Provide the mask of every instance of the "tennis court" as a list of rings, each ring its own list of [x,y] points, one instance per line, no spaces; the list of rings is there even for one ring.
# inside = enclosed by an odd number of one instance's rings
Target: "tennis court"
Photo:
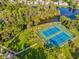
[[[43,30],[43,34],[47,37],[51,36],[51,35],[56,33],[60,31],[60,29],[56,27],[52,27],[48,29],[44,31]]]
[[[54,37],[49,40],[50,42],[51,43],[55,45],[56,46],[63,45],[63,43],[64,43],[70,39],[70,37],[64,32],[61,33]]]
[[[74,36],[72,33],[61,24],[58,24],[54,26],[50,26],[47,28],[45,28],[39,32],[40,35],[47,44],[47,45],[51,45],[52,43],[52,46],[60,47],[64,45],[66,43],[74,38],[73,36]]]

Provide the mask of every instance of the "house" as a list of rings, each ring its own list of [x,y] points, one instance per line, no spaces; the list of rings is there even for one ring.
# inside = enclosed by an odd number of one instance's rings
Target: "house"
[[[17,2],[21,3],[25,3],[26,5],[26,3],[30,5],[31,4],[42,4],[42,5],[46,4],[46,5],[50,3],[51,0],[46,0],[48,1],[42,0],[31,1],[27,0],[29,1],[25,0],[20,0]],[[9,0],[10,2],[15,3],[16,3],[16,0]]]
[[[65,2],[53,2],[53,4],[58,5],[64,6],[68,6],[69,5]]]
[[[16,56],[13,54],[7,51],[5,55],[5,59],[16,59]]]
[[[79,4],[79,0],[73,0],[73,2],[78,2]]]

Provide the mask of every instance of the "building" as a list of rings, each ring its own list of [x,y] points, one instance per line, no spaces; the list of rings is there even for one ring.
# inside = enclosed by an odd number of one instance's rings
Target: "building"
[[[5,59],[16,59],[16,56],[13,54],[7,51],[5,55]]]
[[[4,55],[2,53],[3,49],[1,47],[0,50],[0,56]]]
[[[21,3],[25,3],[26,5],[26,3],[30,5],[31,4],[40,4],[44,5],[45,4],[49,4],[51,0],[46,0],[48,1],[42,0],[34,0],[36,1],[27,0],[29,1],[25,0],[18,0],[17,2]],[[10,2],[15,3],[16,3],[16,0],[9,0]]]
[[[79,0],[73,0],[73,2],[79,2]]]

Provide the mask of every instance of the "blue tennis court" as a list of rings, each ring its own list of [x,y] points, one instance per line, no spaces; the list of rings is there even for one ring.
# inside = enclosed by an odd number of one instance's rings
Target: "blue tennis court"
[[[51,26],[44,28],[39,31],[40,37],[44,39],[43,40],[46,44],[50,46],[50,45],[54,46],[59,47],[63,46],[65,43],[71,40],[72,40],[74,35],[69,31],[65,28],[67,27],[65,27],[61,24],[58,24],[54,26]]]
[[[65,42],[69,40],[71,38],[64,32],[61,33],[54,37],[50,39],[50,43],[52,43],[57,46],[61,44],[61,45]]]
[[[56,27],[52,27],[42,32],[46,37],[52,36],[51,35],[56,33],[60,31],[60,29]]]

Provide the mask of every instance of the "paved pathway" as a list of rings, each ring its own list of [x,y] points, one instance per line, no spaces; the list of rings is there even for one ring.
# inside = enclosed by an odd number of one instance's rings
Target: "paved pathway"
[[[37,43],[34,43],[36,44],[29,46],[31,47],[28,47],[25,49],[21,51],[16,53],[16,55],[17,55],[23,52],[28,50],[33,47],[37,45]]]

